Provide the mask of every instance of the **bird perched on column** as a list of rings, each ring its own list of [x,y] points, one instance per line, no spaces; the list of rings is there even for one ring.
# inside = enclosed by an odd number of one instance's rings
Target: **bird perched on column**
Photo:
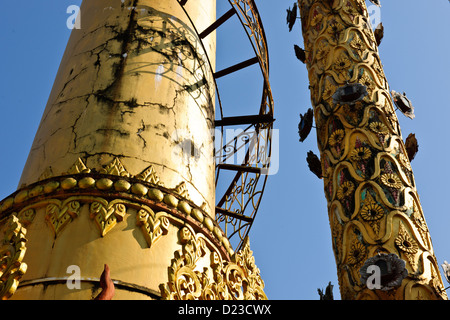
[[[311,172],[312,172],[320,179],[323,177],[321,163],[317,155],[316,155],[311,151],[310,150],[307,154],[307,160],[308,166]]]
[[[291,31],[296,21],[297,17],[297,5],[295,1],[292,10],[290,8],[286,10],[287,12],[287,18],[286,18],[289,29],[289,33]]]
[[[418,147],[418,142],[415,136],[415,134],[411,133],[410,133],[406,139],[405,142],[405,146],[409,160],[410,160],[410,162],[414,159],[418,151],[419,145]]]
[[[306,61],[306,54],[305,50],[304,50],[297,45],[294,45],[294,49],[296,57],[303,63],[307,62]]]
[[[311,108],[310,107],[304,115],[300,114],[300,121],[298,127],[298,132],[300,137],[299,141],[302,142],[306,139],[310,132],[312,127],[313,119],[313,109]]]
[[[412,105],[411,101],[406,97],[406,93],[401,94],[393,90],[391,90],[391,94],[393,98],[393,100],[398,109],[406,116],[412,119],[414,119],[415,115],[414,114],[414,108]]]
[[[374,29],[374,34],[377,45],[378,46],[379,46],[383,38],[384,34],[384,27],[382,23],[380,22],[377,26],[375,30]]]
[[[320,300],[334,300],[333,293],[333,286],[330,281],[325,290],[325,294],[322,289],[317,289],[320,297]]]

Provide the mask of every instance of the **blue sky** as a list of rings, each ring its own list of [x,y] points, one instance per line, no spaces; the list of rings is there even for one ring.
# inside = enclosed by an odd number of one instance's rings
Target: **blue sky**
[[[309,150],[317,151],[315,130],[303,144],[298,141],[298,129],[299,113],[303,113],[311,106],[306,67],[295,58],[293,44],[303,45],[299,22],[290,33],[286,25],[286,9],[293,4],[294,0],[256,0],[263,22],[269,47],[270,67],[270,80],[275,103],[275,128],[279,130],[279,168],[278,173],[269,177],[261,205],[250,233],[251,247],[266,286],[266,293],[270,299],[318,299],[317,288],[324,288],[330,280],[334,286],[335,298],[339,299],[335,262],[331,247],[331,240],[323,182],[308,170],[305,158]],[[385,28],[385,35],[379,49],[382,63],[391,89],[401,92],[405,91],[415,107],[416,118],[412,120],[399,114],[400,124],[404,140],[409,133],[415,133],[419,143],[419,151],[412,163],[419,195],[433,242],[435,253],[439,263],[450,259],[447,236],[450,225],[450,213],[446,203],[448,195],[447,186],[450,176],[447,166],[450,134],[447,130],[450,113],[448,99],[450,66],[448,61],[450,20],[448,18],[450,7],[448,0],[383,0],[381,11],[381,20]],[[66,25],[68,5],[80,5],[80,0],[3,1],[0,13],[0,40],[2,44],[0,52],[0,97],[2,114],[0,129],[0,168],[0,199],[5,198],[15,190],[54,81],[70,32]],[[235,85],[240,80],[251,77],[259,71],[255,66],[224,80],[225,92],[224,99],[232,105],[238,105],[241,115],[255,113],[259,106],[262,80],[244,82],[245,86]],[[253,56],[237,19],[231,19],[218,30],[218,70]],[[229,8],[228,1],[218,0],[218,16]]]

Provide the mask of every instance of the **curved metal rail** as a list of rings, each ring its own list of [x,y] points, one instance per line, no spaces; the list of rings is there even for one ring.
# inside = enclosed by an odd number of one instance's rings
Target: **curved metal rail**
[[[219,114],[220,118],[215,120],[215,127],[220,128],[221,134],[220,148],[215,150],[216,168],[216,187],[222,183],[221,174],[224,170],[234,172],[234,177],[223,195],[215,194],[218,201],[216,205],[216,219],[222,228],[235,249],[239,250],[253,223],[261,201],[270,168],[274,107],[272,94],[269,81],[269,61],[266,37],[258,10],[253,0],[228,0],[230,7],[228,11],[202,32],[198,31],[190,18],[192,24],[200,40],[204,39],[226,21],[236,14],[247,35],[253,49],[255,57],[216,72],[209,70],[213,74],[216,94],[219,107]],[[235,117],[224,117],[217,79],[257,63],[260,67],[263,80],[261,103],[258,110],[254,110],[253,114]],[[242,132],[228,141],[224,141],[224,127],[233,126],[242,128]],[[231,164],[227,162],[238,153],[244,154],[241,164]],[[177,0],[189,18],[189,15],[184,6],[189,0]],[[207,60],[209,62],[203,42],[200,41]]]

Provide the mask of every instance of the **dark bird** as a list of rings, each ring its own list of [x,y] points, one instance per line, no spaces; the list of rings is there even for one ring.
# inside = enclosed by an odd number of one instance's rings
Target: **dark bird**
[[[418,151],[419,145],[414,133],[410,133],[406,139],[405,142],[405,146],[409,160],[410,160],[410,162],[414,159]]]
[[[295,2],[291,11],[290,7],[286,10],[287,12],[287,18],[286,18],[289,29],[289,33],[291,31],[296,21],[297,17],[297,5]]]
[[[304,115],[300,114],[300,121],[298,127],[298,132],[300,137],[299,141],[302,142],[306,139],[310,132],[312,127],[313,119],[313,109],[311,108],[310,107]]]
[[[297,45],[294,45],[295,54],[298,59],[303,63],[307,62],[306,61],[306,52],[301,48]]]
[[[383,38],[384,34],[384,28],[382,24],[383,23],[379,23],[375,30],[374,29],[374,34],[377,45],[378,46],[379,46]]]
[[[325,294],[322,289],[317,289],[320,297],[320,300],[334,300],[333,293],[333,286],[330,281],[325,290]]]
[[[370,2],[371,2],[376,5],[376,6],[381,7],[381,4],[379,0],[370,0]]]
[[[323,176],[322,175],[322,170],[321,163],[317,155],[316,155],[311,151],[310,150],[307,154],[307,158],[308,166],[311,172],[313,172],[320,180]]]
[[[405,92],[402,93],[404,94],[401,94],[393,90],[391,90],[391,94],[393,98],[393,100],[398,109],[406,116],[412,119],[414,119],[415,115],[414,114],[414,107],[413,107],[411,102],[406,96]]]

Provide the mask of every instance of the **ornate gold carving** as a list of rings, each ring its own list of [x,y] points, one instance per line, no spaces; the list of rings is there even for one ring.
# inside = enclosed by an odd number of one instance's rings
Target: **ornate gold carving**
[[[20,211],[18,215],[17,216],[19,220],[19,221],[25,228],[29,226],[32,222],[33,221],[36,214],[35,210],[31,208],[25,208],[24,210]]]
[[[306,63],[310,85],[311,98],[317,130],[318,145],[321,155],[325,195],[329,203],[329,216],[332,233],[333,248],[336,258],[342,299],[354,299],[365,296],[374,296],[363,283],[359,283],[357,268],[363,260],[375,255],[378,250],[402,255],[406,261],[409,274],[403,281],[402,285],[391,297],[407,299],[415,299],[419,293],[421,297],[440,299],[442,295],[431,287],[440,288],[443,284],[439,273],[428,271],[438,269],[429,234],[420,206],[411,167],[401,135],[395,110],[372,31],[368,22],[368,12],[362,0],[299,0],[305,51],[309,53]],[[337,90],[356,84],[362,84],[367,93],[350,102],[341,99],[335,94]],[[410,290],[413,286],[421,289]]]
[[[398,230],[398,235],[395,240],[395,243],[397,247],[401,250],[406,257],[414,271],[416,267],[416,265],[415,257],[419,249],[419,247],[416,241],[409,235],[404,226],[402,222],[400,222],[399,231]]]
[[[157,174],[154,168],[151,165],[142,172],[136,176],[134,176],[138,179],[146,181],[156,185],[161,185],[160,183],[160,179]]]
[[[84,173],[88,173],[91,171],[85,164],[81,158],[78,158],[77,160],[67,172],[67,174],[75,174]]]
[[[68,224],[75,218],[78,216],[81,205],[78,201],[72,197],[67,199],[62,202],[56,199],[50,201],[46,208],[46,213],[45,218],[49,223],[56,235]]]
[[[148,245],[150,247],[158,240],[164,235],[168,233],[170,223],[168,218],[165,212],[159,212],[155,214],[150,208],[148,208],[139,210],[137,217],[137,223],[141,228],[143,232]]]
[[[179,238],[182,245],[182,249],[175,252],[175,256],[168,270],[169,280],[168,284],[160,284],[160,288],[163,299],[168,300],[262,300],[267,298],[263,290],[264,284],[260,276],[260,272],[255,264],[253,254],[250,248],[248,237],[245,239],[243,249],[239,251],[232,256],[231,261],[223,261],[218,253],[213,251],[210,254],[210,265],[212,272],[206,268],[201,271],[197,270],[197,265],[200,259],[204,258],[207,252],[205,241],[200,237],[196,237],[191,230],[185,227],[179,231]]]
[[[175,187],[174,192],[187,199],[189,199],[189,195],[186,184],[184,181]]]
[[[0,298],[3,300],[9,299],[15,292],[18,286],[20,280],[27,270],[27,265],[22,262],[26,251],[25,242],[26,229],[21,224],[15,215],[11,215],[8,219],[1,234],[3,236],[0,251]]]
[[[165,188],[151,165],[139,174],[135,176],[131,176],[117,157],[103,169],[102,173],[109,176],[99,177],[95,170],[89,169],[80,157],[65,174],[70,176],[56,177],[24,187],[9,197],[0,202],[0,214],[5,215],[9,211],[20,210],[19,216],[27,226],[31,222],[35,214],[34,209],[42,207],[46,208],[46,219],[57,236],[70,222],[78,216],[82,204],[90,204],[90,216],[95,222],[100,232],[101,236],[105,236],[118,222],[122,221],[128,205],[137,210],[151,211],[145,203],[150,200],[168,207],[172,211],[167,217],[176,211],[175,216],[191,216],[191,223],[197,224],[211,233],[207,235],[222,245],[226,252],[231,255],[233,251],[227,238],[223,236],[223,232],[215,221],[209,217],[206,202],[199,207],[190,201],[186,183],[184,181],[172,189]],[[158,213],[155,217],[153,213],[144,218],[144,214],[138,219],[137,223],[142,229],[149,247],[158,239],[167,232],[168,220]],[[67,193],[72,194],[78,194],[65,200],[59,200],[62,194]],[[128,200],[137,196],[143,201],[132,202]],[[53,198],[53,194],[58,194],[58,199]],[[141,182],[133,181],[138,178]],[[21,212],[26,209],[31,211]],[[106,200],[112,198],[116,200]]]
[[[95,198],[90,207],[90,218],[94,220],[96,224],[100,231],[102,237],[106,235],[118,222],[122,221],[127,211],[127,209],[122,199],[114,200],[110,202],[100,198]]]
[[[129,177],[130,175],[121,162],[119,158],[114,158],[114,159],[111,163],[100,170],[100,173],[106,174],[119,175],[117,176]]]
[[[196,206],[187,200],[180,200],[173,194],[165,188],[157,189],[150,185],[146,186],[140,183],[128,182],[126,178],[118,176],[116,180],[111,180],[112,183],[100,182],[103,178],[96,181],[93,177],[85,176],[78,181],[75,174],[73,177],[65,178],[61,181],[57,180],[44,182],[43,193],[46,196],[31,204],[23,202],[32,200],[36,195],[30,198],[28,189],[36,189],[34,184],[20,191],[21,196],[14,195],[5,199],[0,202],[0,214],[5,215],[8,211],[19,210],[19,217],[25,226],[29,225],[33,220],[35,213],[34,209],[46,206],[46,218],[56,235],[70,222],[77,217],[79,212],[76,203],[68,204],[72,201],[90,204],[94,201],[101,203],[91,208],[93,216],[101,233],[105,235],[114,223],[113,218],[103,211],[108,202],[105,198],[118,197],[113,191],[118,191],[133,196],[137,191],[148,190],[146,194],[139,194],[144,203],[149,200],[167,205],[170,209],[174,209],[182,216],[191,216],[193,222],[211,231],[211,236],[221,243],[229,254],[234,253],[227,238],[223,236],[217,223],[211,219],[205,209],[205,204],[200,207]],[[64,201],[51,197],[54,192],[58,193],[65,192],[76,192],[80,195],[71,197]],[[145,207],[139,201],[135,203],[123,199],[123,203],[129,205],[138,210]],[[116,221],[121,221],[120,210],[114,214]],[[79,184],[84,181],[83,188]],[[99,207],[103,202],[103,210]],[[112,219],[108,223],[108,218]]]

